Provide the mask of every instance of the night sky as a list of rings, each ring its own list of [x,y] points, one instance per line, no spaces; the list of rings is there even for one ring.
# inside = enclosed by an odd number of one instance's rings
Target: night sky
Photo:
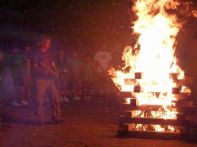
[[[129,0],[66,0],[0,0],[0,20],[1,32],[16,32],[49,34],[59,39],[62,39],[76,47],[81,48],[87,47],[88,48],[93,48],[98,45],[104,42],[113,46],[113,44],[117,44],[117,40],[122,46],[127,43],[130,35],[130,16],[129,12],[130,6]]]

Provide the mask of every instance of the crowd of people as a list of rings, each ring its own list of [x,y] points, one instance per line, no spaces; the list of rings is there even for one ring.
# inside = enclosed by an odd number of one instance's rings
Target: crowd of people
[[[23,49],[20,49],[16,47],[11,50],[7,52],[3,51],[0,52],[0,86],[2,97],[10,96],[9,101],[1,98],[1,101],[5,101],[14,106],[20,107],[21,106],[29,106],[34,102],[36,106],[36,114],[38,118],[37,120],[42,123],[44,116],[44,108],[43,103],[47,100],[51,102],[52,116],[53,120],[57,122],[61,122],[61,113],[60,102],[67,102],[81,100],[85,100],[89,101],[99,97],[100,95],[104,101],[104,97],[110,92],[110,88],[109,84],[110,78],[108,75],[107,70],[109,69],[112,56],[110,52],[106,50],[106,46],[104,45],[97,51],[93,57],[89,56],[86,57],[82,60],[78,51],[72,50],[68,57],[67,48],[62,48],[54,50],[51,50],[52,41],[50,36],[44,36],[34,47],[29,44],[24,44]]]

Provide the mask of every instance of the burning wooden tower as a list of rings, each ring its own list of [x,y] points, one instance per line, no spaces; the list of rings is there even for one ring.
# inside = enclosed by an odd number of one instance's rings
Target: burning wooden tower
[[[111,69],[110,71],[113,81],[120,90],[120,94],[124,102],[125,111],[124,115],[120,117],[119,132],[118,130],[119,135],[132,136],[130,137],[161,138],[176,138],[181,136],[189,127],[194,125],[191,121],[187,121],[186,118],[188,111],[191,113],[196,110],[190,98],[191,92],[190,87],[191,81],[185,77],[184,72],[177,64],[177,60],[174,54],[176,45],[176,37],[182,25],[174,14],[169,14],[168,11],[176,9],[179,4],[179,1],[167,0],[137,0],[133,5],[132,9],[136,14],[138,19],[134,23],[133,27],[134,32],[139,36],[137,41],[134,47],[126,47],[123,54],[123,59],[126,65],[120,70]]]

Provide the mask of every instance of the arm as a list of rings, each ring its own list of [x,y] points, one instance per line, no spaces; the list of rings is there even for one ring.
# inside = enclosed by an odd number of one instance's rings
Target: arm
[[[59,78],[59,72],[54,63],[54,65],[52,64],[52,66],[53,68],[55,67],[56,69],[53,69],[47,65],[45,63],[41,62],[41,67],[43,67],[43,68],[48,73],[52,74],[53,76],[55,76],[56,78]],[[53,66],[54,66],[54,67]]]
[[[60,72],[55,63],[56,62],[52,62],[52,67],[54,71],[55,69],[55,72],[59,74]]]
[[[52,68],[45,64],[46,63],[41,62],[39,67],[37,63],[34,64],[34,68],[39,72],[45,72],[46,74],[50,73],[51,74],[57,78],[59,78],[59,74],[55,72]]]
[[[40,53],[38,52],[39,53],[35,54],[34,59],[34,68],[40,73],[50,74],[55,77],[58,78],[59,78],[59,72],[54,69],[53,67],[55,67],[55,63],[54,65],[53,61],[49,64],[51,65],[47,65],[44,61],[44,59]]]

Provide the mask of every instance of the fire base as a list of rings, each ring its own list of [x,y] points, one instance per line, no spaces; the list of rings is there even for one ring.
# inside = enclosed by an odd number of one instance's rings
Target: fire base
[[[137,118],[128,116],[128,112],[127,111],[124,115],[119,118],[119,128],[117,132],[118,137],[127,137],[138,138],[157,139],[178,139],[192,141],[197,141],[197,124],[196,120],[193,119],[187,120],[187,117],[182,116],[178,118],[175,120],[169,120],[171,119],[166,120],[162,119],[146,118]],[[152,126],[151,128],[152,124],[153,126],[158,125],[159,125],[163,127],[165,129],[162,131],[156,131]],[[137,125],[145,126],[143,127],[147,129],[137,129]],[[176,130],[172,130],[168,129],[168,126],[172,126]],[[197,114],[192,114],[195,115]]]
[[[161,132],[145,131],[122,131],[120,130],[117,132],[119,137],[124,137],[139,138],[154,139],[181,139],[183,135],[179,133],[173,133],[165,132]]]
[[[143,112],[146,114],[148,114],[153,111],[158,111],[162,107],[158,105],[149,105],[137,106],[135,102],[135,99],[130,99],[130,103],[124,103],[123,106],[124,110],[125,108],[123,115],[119,117],[119,128],[117,132],[118,137],[128,137],[137,138],[158,139],[177,139],[193,141],[197,141],[197,120],[196,116],[197,112],[196,106],[190,101],[192,100],[184,101],[180,101],[176,105],[176,109],[177,107],[178,114],[176,119],[152,118],[148,117],[148,115],[146,116],[140,117],[136,115],[135,115],[137,111]],[[154,128],[158,126],[162,126],[163,130],[157,130]],[[141,128],[138,127],[140,124]]]
[[[117,132],[118,137],[123,138],[123,137],[130,138],[137,138],[152,139],[169,140],[181,140],[192,141],[197,142],[197,135],[196,130],[197,132],[197,127],[196,127],[192,129],[185,129],[180,132],[163,132],[147,131],[143,131],[129,130],[125,130],[119,129]]]
[[[129,92],[120,92],[119,94],[123,104],[124,113],[119,119],[119,129],[117,133],[119,137],[149,138],[160,139],[186,139],[188,138],[192,140],[197,140],[197,121],[196,117],[197,111],[196,107],[194,104],[189,88],[186,88],[191,86],[191,80],[188,78],[182,79],[178,79],[178,73],[170,73],[169,77],[170,77],[173,82],[177,85],[170,90],[166,92],[154,91],[149,91],[144,92],[143,85],[142,88],[138,81],[138,84],[136,84],[138,80],[143,80],[143,73],[135,73],[134,79],[125,79],[125,85],[130,86]],[[144,98],[146,101],[142,103],[139,103],[140,99],[137,99],[139,94],[143,94],[144,96],[148,96],[148,94],[152,94],[154,96],[153,99],[156,100],[160,99],[159,103],[148,103],[148,99]],[[164,98],[171,101],[169,102],[171,103],[165,104]],[[167,98],[167,93],[171,97]],[[188,120],[188,117],[193,118]],[[160,98],[163,96],[163,99]]]

